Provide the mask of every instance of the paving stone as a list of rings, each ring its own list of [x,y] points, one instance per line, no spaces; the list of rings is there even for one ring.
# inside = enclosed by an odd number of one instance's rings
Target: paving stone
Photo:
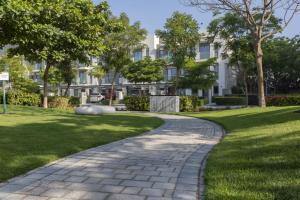
[[[62,189],[50,189],[45,192],[41,194],[41,196],[50,197],[59,197],[57,198],[62,197],[65,195],[70,192],[70,190]]]
[[[104,186],[100,188],[101,193],[102,192],[113,193],[119,193],[125,188],[122,186],[106,185],[104,185]]]
[[[165,192],[164,190],[160,189],[145,188],[139,193],[142,195],[156,197],[154,196],[161,197],[162,197]]]
[[[105,198],[109,195],[107,193],[95,192],[88,192],[82,197],[81,198],[81,199],[88,200],[102,200],[107,199]]]
[[[168,177],[162,177],[152,176],[150,179],[150,181],[157,182],[168,182],[170,178]]]
[[[87,179],[88,179],[88,177],[76,176],[72,176],[68,178],[63,181],[69,182],[78,183],[82,182]]]
[[[127,194],[138,194],[140,192],[142,188],[138,187],[126,187],[122,192],[122,193]]]
[[[119,194],[114,194],[110,196],[109,197],[107,200],[145,200],[146,197],[145,196],[135,195]]]
[[[174,189],[175,188],[175,184],[173,183],[166,183],[156,182],[153,186],[153,188],[164,189]]]
[[[125,186],[129,186],[142,187],[151,187],[153,184],[153,182],[141,181],[134,181],[130,180],[126,180],[122,182],[121,185]]]

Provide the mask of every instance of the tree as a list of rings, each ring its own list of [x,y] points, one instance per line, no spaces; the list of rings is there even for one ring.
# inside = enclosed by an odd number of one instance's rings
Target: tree
[[[163,48],[171,54],[171,58],[170,59],[172,63],[177,69],[177,73],[175,83],[175,90],[177,94],[178,83],[180,75],[180,69],[184,68],[185,60],[188,58],[195,58],[196,56],[195,46],[200,39],[198,22],[190,15],[178,12],[174,12],[171,18],[167,19],[166,24],[165,22],[164,30],[157,30],[156,33],[160,38],[163,44]]]
[[[90,75],[98,79],[99,85],[99,89],[101,84],[101,79],[105,76],[106,72],[106,70],[101,66],[93,66],[93,68],[88,72],[89,74]]]
[[[9,51],[10,55],[24,55],[27,60],[31,61],[40,62],[45,61],[46,65],[43,76],[44,82],[44,108],[47,108],[48,84],[48,75],[50,68],[56,66],[61,62],[65,60],[76,60],[81,63],[89,63],[89,56],[99,56],[105,48],[104,41],[104,35],[111,29],[108,17],[109,15],[107,2],[103,2],[95,6],[92,0],[54,0],[50,1],[40,0],[8,0],[0,2],[0,8],[1,12],[0,21],[0,45],[10,44],[12,45]]]
[[[66,89],[64,93],[64,96],[67,96],[71,85],[73,80],[76,78],[77,68],[76,62],[67,60],[62,62],[58,65],[58,69],[59,69],[62,82],[66,83],[67,85]]]
[[[253,45],[249,36],[248,31],[243,20],[242,21],[241,17],[234,13],[226,13],[225,15],[219,18],[215,19],[209,24],[208,29],[209,34],[212,35],[212,41],[217,39],[216,46],[218,48],[222,45],[218,40],[222,39],[221,40],[224,46],[222,54],[223,58],[229,58],[229,65],[234,69],[242,76],[242,80],[244,87],[244,91],[246,98],[246,105],[248,105],[248,83],[247,85],[248,72],[254,68],[255,58],[255,53],[253,49]]]
[[[267,40],[263,47],[265,53],[264,60],[265,68],[265,72],[267,75],[267,79],[269,87],[274,89],[274,93],[284,93],[295,92],[300,90],[300,72],[299,68],[300,64],[300,36],[296,36],[293,38],[287,38],[281,37]]]
[[[118,17],[113,17],[112,20],[118,22],[122,25],[122,29],[118,31],[107,34],[105,38],[105,43],[108,49],[104,53],[101,57],[101,64],[105,70],[112,74],[111,85],[111,89],[110,96],[109,105],[112,105],[113,94],[115,85],[116,78],[120,75],[123,69],[132,62],[131,56],[133,50],[142,48],[144,46],[142,43],[146,36],[147,32],[145,29],[142,29],[139,22],[136,22],[131,26],[128,16],[123,13]]]
[[[211,71],[210,68],[212,66],[216,63],[216,59],[215,58],[211,58],[205,61],[197,62],[195,60],[191,59],[186,60],[185,67],[185,76],[180,77],[179,80],[178,84],[179,88],[191,88],[192,90],[205,89],[209,89],[216,81],[216,76],[215,72]]]
[[[275,34],[285,29],[296,13],[300,11],[300,0],[265,0],[261,1],[241,0],[185,0],[189,5],[197,7],[203,10],[209,10],[215,12],[215,13],[220,12],[231,12],[236,14],[242,17],[249,32],[253,43],[256,59],[257,70],[258,80],[258,84],[259,104],[262,108],[266,106],[265,98],[264,83],[263,53],[262,45],[265,40]],[[278,26],[273,26],[275,22]],[[281,16],[280,13],[284,13]],[[275,19],[281,19],[278,21]]]
[[[29,76],[32,71],[32,66],[27,62],[25,62],[23,57],[21,56],[9,57],[5,55],[0,58],[0,72],[7,70],[9,73],[10,79],[9,81],[13,88],[19,90],[21,90],[25,92],[34,93],[39,93],[40,91],[38,84],[32,81]]]
[[[126,67],[125,68],[123,72],[124,77],[131,82],[135,83],[145,83],[158,82],[164,79],[164,66],[166,65],[165,61],[159,59],[157,60],[152,60],[151,57],[146,57],[145,59],[135,62],[132,63]]]

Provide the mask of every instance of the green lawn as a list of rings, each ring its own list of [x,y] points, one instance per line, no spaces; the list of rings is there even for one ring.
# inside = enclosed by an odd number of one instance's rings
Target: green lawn
[[[105,144],[128,137],[135,136],[144,132],[150,130],[159,126],[163,123],[161,119],[135,114],[115,114],[99,116],[81,116],[73,114],[70,112],[60,112],[52,110],[44,110],[40,108],[28,107],[10,107],[9,111],[16,114],[0,115],[0,182],[4,181],[10,178],[23,173],[40,166],[44,165],[49,162],[73,153],[96,146]]]
[[[208,112],[196,113],[186,113],[186,115],[208,119],[219,123],[224,126],[228,133],[222,142],[216,146],[209,156],[205,173],[205,180],[207,185],[207,189],[205,193],[207,200],[233,200],[237,199],[242,200],[300,200],[300,113],[295,113],[296,110],[300,110],[300,107],[286,107],[278,108],[272,107],[267,109],[254,108],[235,110]]]

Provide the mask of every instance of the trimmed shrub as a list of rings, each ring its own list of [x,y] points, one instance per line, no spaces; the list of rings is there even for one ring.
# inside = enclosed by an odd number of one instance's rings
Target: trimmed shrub
[[[81,98],[77,97],[71,96],[73,97],[69,97],[69,101],[68,102],[71,107],[76,107],[80,105],[80,99]]]
[[[194,96],[180,96],[180,111],[183,112],[191,112],[195,110],[197,104],[198,98]]]
[[[69,98],[68,97],[56,96],[49,96],[48,99],[48,107],[51,108],[66,109],[70,108],[69,102]]]
[[[39,94],[31,93],[24,92],[19,90],[10,90],[8,93],[8,103],[14,105],[34,106],[40,106],[41,101],[39,100],[41,99]]]
[[[267,106],[293,106],[300,105],[300,96],[267,96],[266,98],[266,102]]]
[[[235,96],[227,96],[225,97],[214,97],[213,100],[217,105],[245,105],[246,103],[246,99],[245,97]]]
[[[124,102],[127,108],[127,110],[134,111],[149,111],[150,109],[150,100],[149,96],[128,96],[124,98]]]

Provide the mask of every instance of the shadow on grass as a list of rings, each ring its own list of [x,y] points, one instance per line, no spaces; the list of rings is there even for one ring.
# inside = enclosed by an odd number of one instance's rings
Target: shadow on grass
[[[74,114],[49,112],[38,109],[31,114],[26,109],[16,110],[16,115],[5,116],[0,122],[0,182],[17,175],[22,174],[29,170],[43,165],[49,162],[73,153],[81,151],[90,148],[137,135],[162,125],[162,120],[155,118],[145,116],[120,114],[97,116],[79,116]]]

